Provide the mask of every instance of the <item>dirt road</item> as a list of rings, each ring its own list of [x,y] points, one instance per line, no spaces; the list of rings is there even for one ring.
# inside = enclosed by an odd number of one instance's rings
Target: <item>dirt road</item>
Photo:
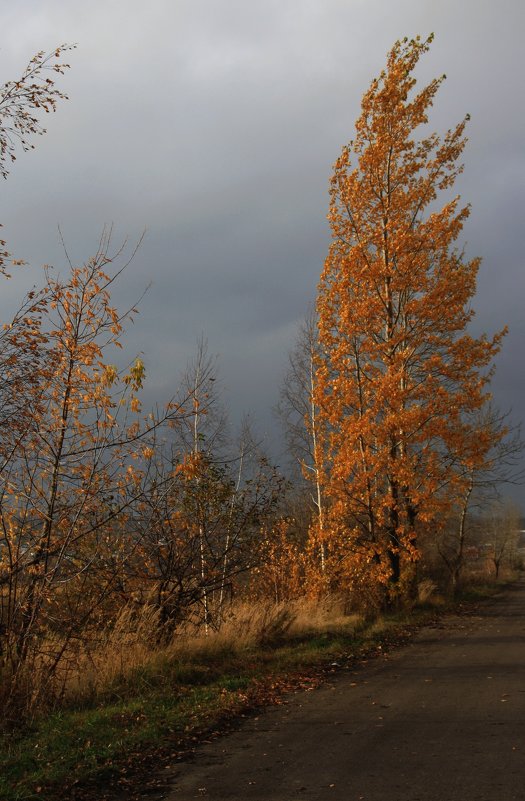
[[[239,730],[200,748],[192,761],[181,765],[168,801],[202,798],[211,801],[297,801],[512,801],[525,799],[525,576],[515,585],[471,617],[454,618],[420,632],[413,643],[350,672],[341,672],[320,689],[291,696],[288,703],[246,721]]]

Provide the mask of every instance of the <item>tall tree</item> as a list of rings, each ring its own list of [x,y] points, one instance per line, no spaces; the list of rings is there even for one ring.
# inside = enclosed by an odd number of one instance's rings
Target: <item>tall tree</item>
[[[433,39],[397,41],[389,54],[386,67],[363,97],[361,114],[356,123],[356,135],[337,159],[331,181],[329,218],[333,237],[319,286],[318,309],[321,352],[315,400],[320,409],[326,462],[331,469],[324,478],[326,495],[330,498],[330,536],[339,544],[351,578],[356,582],[366,576],[390,586],[390,598],[406,590],[414,575],[418,526],[437,519],[464,489],[465,476],[482,461],[490,442],[469,422],[472,412],[486,404],[490,366],[504,332],[492,338],[472,336],[468,331],[479,259],[468,260],[454,246],[470,210],[448,192],[463,168],[459,161],[465,145],[464,131],[468,116],[442,137],[425,129],[419,139],[415,131],[428,122],[428,111],[445,76],[433,80],[416,94],[413,70]],[[446,192],[445,204],[438,209],[437,193]]]

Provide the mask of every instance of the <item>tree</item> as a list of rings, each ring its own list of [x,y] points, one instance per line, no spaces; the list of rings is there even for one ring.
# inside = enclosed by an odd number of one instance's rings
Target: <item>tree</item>
[[[16,366],[27,351],[28,365],[34,368],[34,378],[25,390],[26,409],[13,411],[14,422],[1,431],[0,446],[4,466],[0,478],[0,672],[4,672],[4,688],[19,690],[21,673],[32,670],[46,673],[46,681],[36,685],[52,697],[50,688],[60,664],[71,651],[71,646],[96,619],[101,605],[130,558],[127,541],[122,535],[138,502],[143,498],[158,429],[181,418],[179,405],[171,401],[163,411],[143,416],[138,394],[144,379],[144,366],[139,358],[120,369],[109,361],[108,353],[120,347],[124,324],[134,316],[135,308],[121,314],[111,305],[110,291],[126,264],[109,276],[109,264],[117,262],[123,251],[110,252],[110,232],[105,233],[95,256],[81,267],[73,267],[64,280],[47,270],[45,288],[22,307],[29,310],[18,324],[8,327],[5,335]]]
[[[315,400],[316,365],[319,355],[317,320],[315,313],[311,311],[300,326],[294,348],[290,351],[288,367],[281,386],[279,402],[276,411],[281,420],[288,449],[293,461],[293,474],[300,473],[301,478],[306,479],[313,492],[308,492],[309,502],[313,513],[309,522],[310,540],[315,540],[318,546],[313,548],[318,554],[320,572],[325,574],[326,564],[326,545],[324,539],[324,518],[325,514],[321,472],[322,455],[318,440],[319,436],[318,409]]]
[[[227,418],[222,406],[215,359],[209,355],[205,340],[200,339],[194,359],[189,362],[180,382],[179,403],[186,411],[174,427],[169,439],[156,447],[144,496],[134,513],[130,536],[136,541],[136,548],[123,575],[127,579],[124,591],[137,605],[153,607],[157,615],[159,640],[170,640],[177,625],[189,617],[202,624],[205,632],[221,626],[234,581],[257,563],[261,548],[261,529],[272,518],[282,487],[280,476],[259,451],[246,422],[243,424],[237,448],[229,442]]]
[[[458,500],[446,525],[442,526],[436,541],[438,552],[446,567],[450,578],[450,588],[453,594],[457,593],[461,586],[461,578],[465,560],[468,529],[472,512],[487,509],[494,510],[501,501],[500,493],[502,485],[523,483],[523,471],[520,467],[520,458],[523,452],[524,444],[521,438],[520,428],[510,425],[508,414],[503,414],[489,403],[471,416],[471,425],[479,438],[491,444],[484,450],[483,459],[472,465],[465,472],[463,494]]]
[[[495,572],[495,581],[499,579],[502,565],[506,562],[512,567],[515,561],[520,525],[520,516],[519,509],[508,500],[506,502],[494,503],[490,511],[482,519],[482,529],[491,546],[491,559],[493,563]]]
[[[64,53],[73,48],[68,45],[59,45],[52,53],[39,52],[31,59],[19,79],[6,82],[0,89],[0,173],[5,179],[9,173],[8,164],[16,160],[16,148],[18,143],[24,151],[35,148],[30,139],[35,135],[43,135],[46,131],[39,121],[38,114],[41,109],[47,113],[55,112],[58,100],[67,99],[67,95],[56,87],[51,75],[62,74],[70,65],[59,61]],[[0,273],[5,274],[5,263],[9,256],[5,249],[5,242],[0,239]]]
[[[320,352],[315,399],[323,429],[324,461],[331,467],[324,477],[325,493],[330,500],[329,536],[338,544],[351,581],[370,580],[390,586],[390,598],[403,593],[414,582],[418,527],[437,522],[465,490],[469,472],[482,463],[491,439],[469,422],[473,412],[486,404],[490,365],[503,335],[474,337],[468,331],[479,259],[468,260],[454,246],[470,210],[448,193],[463,168],[459,161],[465,145],[464,131],[468,116],[442,137],[424,130],[419,140],[414,133],[428,122],[428,111],[445,76],[433,80],[416,94],[413,70],[433,39],[396,42],[388,57],[387,66],[363,97],[361,114],[356,123],[356,135],[336,161],[330,187],[332,241],[319,286],[318,304]],[[439,209],[436,202],[439,193],[445,193],[445,204]]]
[[[209,355],[206,341],[202,336],[199,341],[195,358],[188,366],[182,382],[182,392],[191,398],[192,409],[185,426],[181,427],[180,432],[183,451],[180,455],[186,487],[184,507],[198,533],[200,581],[198,585],[201,593],[205,631],[208,635],[210,619],[210,591],[214,584],[211,575],[217,576],[221,560],[222,542],[217,549],[218,538],[222,538],[222,531],[217,530],[216,517],[228,502],[229,490],[227,478],[216,462],[226,439],[227,418],[219,400],[216,384],[217,379],[216,360]]]

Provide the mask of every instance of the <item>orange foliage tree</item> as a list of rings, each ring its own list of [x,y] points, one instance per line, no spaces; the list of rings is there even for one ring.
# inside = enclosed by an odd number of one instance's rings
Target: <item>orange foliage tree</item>
[[[330,505],[327,526],[332,557],[356,588],[365,581],[387,586],[390,599],[413,588],[418,534],[424,524],[435,524],[462,491],[465,476],[482,462],[490,444],[472,422],[474,412],[486,404],[490,366],[504,332],[492,338],[472,336],[467,329],[473,313],[468,306],[475,292],[479,259],[467,260],[454,246],[470,210],[449,192],[462,168],[459,161],[466,142],[464,133],[467,117],[442,137],[423,128],[421,139],[414,132],[427,124],[427,113],[445,76],[435,79],[416,94],[413,70],[433,39],[396,42],[389,55],[386,68],[365,93],[354,140],[342,149],[331,180],[329,217],[333,239],[319,285],[318,307],[320,350],[315,396],[323,429],[323,485]],[[444,205],[438,209],[437,193],[446,192]]]
[[[62,660],[87,627],[95,623],[102,605],[131,557],[123,533],[131,524],[131,512],[143,497],[159,429],[178,421],[183,413],[174,401],[159,412],[143,415],[138,395],[145,373],[140,358],[120,369],[108,360],[108,352],[119,347],[124,323],[133,316],[135,308],[121,314],[111,305],[110,290],[126,264],[110,275],[107,267],[123,253],[110,253],[109,231],[103,236],[97,254],[81,267],[73,267],[64,281],[47,270],[45,288],[29,298],[11,325],[6,326],[3,337],[7,354],[13,356],[3,370],[15,391],[32,368],[32,379],[24,386],[23,405],[13,402],[12,415],[0,438],[0,651],[0,672],[7,670],[17,688],[19,673],[32,664],[44,668],[51,683]]]

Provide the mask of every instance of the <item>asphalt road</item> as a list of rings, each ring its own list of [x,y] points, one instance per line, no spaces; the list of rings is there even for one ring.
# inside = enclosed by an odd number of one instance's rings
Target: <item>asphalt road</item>
[[[512,801],[525,799],[525,577],[472,616],[454,618],[422,630],[412,643],[350,671],[342,671],[320,689],[290,696],[287,703],[244,722],[238,730],[199,748],[192,760],[182,764],[168,799],[174,801],[199,798],[211,801],[376,801]]]

